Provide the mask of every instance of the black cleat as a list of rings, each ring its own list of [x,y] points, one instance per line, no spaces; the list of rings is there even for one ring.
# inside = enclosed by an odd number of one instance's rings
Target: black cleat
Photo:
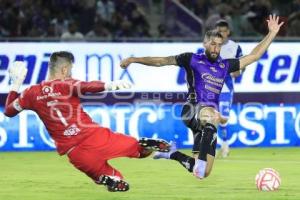
[[[168,152],[170,151],[170,147],[171,145],[167,142],[165,140],[159,139],[143,138],[142,137],[139,141],[139,144],[146,149],[148,149],[161,152]]]
[[[113,192],[124,192],[129,190],[129,184],[126,182],[120,179],[115,178],[110,176],[104,175],[102,175],[101,177],[100,175],[99,182],[97,183],[101,184],[106,185],[108,190],[108,191]]]

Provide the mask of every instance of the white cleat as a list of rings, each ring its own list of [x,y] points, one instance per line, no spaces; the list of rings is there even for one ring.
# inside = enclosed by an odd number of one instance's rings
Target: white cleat
[[[170,144],[170,151],[168,152],[155,152],[153,156],[153,159],[162,159],[160,158],[166,159],[170,159],[170,155],[176,151],[177,151],[176,144],[175,142],[171,141]]]

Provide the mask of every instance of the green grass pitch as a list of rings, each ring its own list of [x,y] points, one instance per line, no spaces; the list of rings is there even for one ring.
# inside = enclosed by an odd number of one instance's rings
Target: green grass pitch
[[[235,199],[240,200],[279,200],[300,199],[300,148],[250,148],[248,149],[232,149],[230,157],[216,160],[212,174],[206,180],[200,181],[195,178],[176,162],[168,160],[136,159],[123,158],[110,161],[117,169],[121,170],[131,187],[129,191],[124,193],[113,193],[107,192],[103,186],[99,186],[95,184],[87,177],[69,164],[66,157],[60,157],[54,152],[42,152],[34,153],[30,152],[14,153],[0,153],[0,200],[56,200],[60,199],[65,200],[145,200],[163,200],[167,199],[174,200],[186,200],[190,199],[199,200],[203,199],[208,200],[231,200]],[[279,191],[273,192],[258,192],[253,181],[258,170],[265,167],[271,167],[279,171],[282,181]]]

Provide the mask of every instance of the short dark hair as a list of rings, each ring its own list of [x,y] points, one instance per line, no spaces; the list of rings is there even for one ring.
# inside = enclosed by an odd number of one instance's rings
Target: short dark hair
[[[50,58],[50,62],[55,62],[59,59],[57,58],[62,58],[71,63],[75,62],[74,61],[74,57],[72,53],[67,51],[58,51],[60,52],[55,52],[51,54]]]
[[[212,38],[217,37],[223,39],[222,35],[221,34],[221,33],[214,29],[215,30],[210,30],[206,32],[204,37],[204,41],[210,40]]]
[[[220,19],[222,20],[218,20],[215,25],[215,27],[225,27],[229,28],[229,24],[226,20]]]
[[[66,63],[72,64],[74,61],[74,57],[72,53],[67,51],[58,51],[60,52],[55,52],[51,54],[50,59],[49,66],[48,66],[50,70],[50,72],[53,71],[55,71],[55,68],[57,68],[57,66],[63,62],[68,62]]]

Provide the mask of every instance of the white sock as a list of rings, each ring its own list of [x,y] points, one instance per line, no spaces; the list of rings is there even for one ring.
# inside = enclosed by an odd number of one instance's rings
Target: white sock
[[[204,178],[207,164],[207,162],[199,159],[198,158],[195,162],[194,170],[192,171],[194,171],[194,175],[200,178],[200,179]]]

